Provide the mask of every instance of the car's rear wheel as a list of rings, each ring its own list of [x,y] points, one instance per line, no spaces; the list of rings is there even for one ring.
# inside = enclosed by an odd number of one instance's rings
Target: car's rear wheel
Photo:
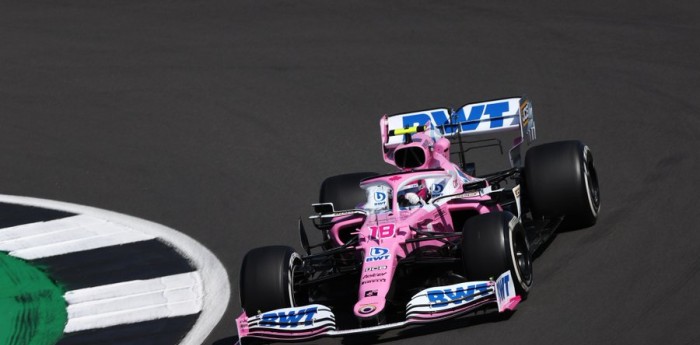
[[[354,173],[339,175],[326,178],[321,185],[319,200],[322,203],[333,203],[336,210],[344,210],[353,209],[366,201],[365,191],[359,186],[361,180],[377,175],[377,173],[369,172]]]
[[[335,210],[345,210],[354,209],[365,203],[367,198],[365,192],[359,185],[363,179],[378,175],[377,173],[371,172],[357,172],[329,177],[324,180],[321,186],[319,198],[319,203],[333,203]],[[344,244],[351,238],[350,231],[344,231],[338,235]],[[328,250],[331,246],[330,235],[327,230],[323,232],[323,239],[328,244],[323,247]],[[321,220],[322,223],[328,223],[332,219],[326,218]]]
[[[481,280],[496,279],[503,273],[510,270],[516,291],[522,298],[526,298],[533,281],[532,262],[528,244],[523,227],[516,216],[508,212],[492,212],[469,218],[463,225],[462,234],[462,262],[466,277],[471,280]]]
[[[579,141],[562,141],[536,146],[528,150],[525,162],[525,188],[528,199],[534,212],[539,215],[547,217],[554,217],[565,216],[565,220],[571,227],[580,228],[595,225],[600,207],[600,194],[597,173],[594,165],[592,152],[588,147]]]
[[[291,247],[283,246],[268,246],[253,249],[247,253],[243,260],[240,274],[239,289],[241,304],[246,313],[250,315],[281,308],[296,306],[294,286],[294,272],[301,264],[301,258]]]

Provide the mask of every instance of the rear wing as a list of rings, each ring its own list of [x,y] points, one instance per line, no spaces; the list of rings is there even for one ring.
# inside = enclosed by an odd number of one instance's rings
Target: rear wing
[[[386,124],[388,137],[384,141],[386,148],[404,143],[404,137],[401,133],[403,129],[426,124],[430,122],[433,128],[439,131],[443,136],[448,137],[459,135],[475,135],[498,132],[519,130],[521,140],[526,137],[529,143],[536,139],[535,125],[531,102],[523,97],[488,101],[477,103],[468,104],[455,111],[445,108],[439,108],[408,113],[389,115]]]
[[[509,151],[510,162],[512,167],[522,166],[520,147],[526,137],[528,144],[536,139],[535,121],[531,103],[526,97],[518,97],[467,104],[454,111],[447,108],[438,108],[408,113],[395,114],[383,118],[381,122],[383,150],[387,162],[387,154],[399,146],[409,141],[408,134],[423,131],[436,132],[449,139],[456,139],[459,144],[460,163],[463,169],[469,170],[464,157],[465,150],[462,144],[462,137],[513,131],[519,131],[519,135],[515,139]],[[494,145],[481,145],[485,147]]]

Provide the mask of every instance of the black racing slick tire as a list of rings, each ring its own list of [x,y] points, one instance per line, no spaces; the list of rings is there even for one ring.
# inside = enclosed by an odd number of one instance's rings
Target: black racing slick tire
[[[547,217],[565,217],[565,222],[574,228],[583,228],[595,225],[600,207],[600,194],[596,169],[593,163],[593,156],[591,150],[586,145],[579,141],[563,141],[540,145],[530,148],[527,152],[525,162],[525,193],[535,214]]]
[[[240,302],[247,315],[254,315],[258,313],[276,309],[295,306],[293,281],[294,269],[301,264],[301,258],[291,247],[283,246],[267,246],[250,250],[243,259],[240,275],[239,286]]]
[[[510,270],[515,288],[518,295],[525,299],[533,281],[532,261],[524,229],[517,217],[510,212],[492,212],[471,217],[464,223],[462,231],[462,262],[466,277],[470,280],[483,280],[496,279],[505,272]]]
[[[366,178],[378,175],[377,173],[369,172],[354,173],[339,175],[326,178],[321,186],[319,199],[320,203],[333,203],[335,210],[346,210],[358,208],[357,206],[366,202],[366,198],[365,191],[359,187],[360,181]]]

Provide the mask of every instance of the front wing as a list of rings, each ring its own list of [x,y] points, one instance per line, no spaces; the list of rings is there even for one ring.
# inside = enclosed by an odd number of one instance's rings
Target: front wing
[[[342,336],[351,334],[381,331],[456,317],[490,303],[496,303],[499,311],[514,310],[522,298],[516,294],[510,271],[504,273],[495,281],[479,281],[462,283],[446,286],[434,287],[426,289],[413,296],[407,305],[406,321],[363,328],[340,330],[336,329],[335,317],[332,311],[328,307],[318,304],[279,309],[249,316],[244,311],[236,320],[238,333],[241,343],[244,338],[249,337],[278,340],[302,340],[325,336]]]

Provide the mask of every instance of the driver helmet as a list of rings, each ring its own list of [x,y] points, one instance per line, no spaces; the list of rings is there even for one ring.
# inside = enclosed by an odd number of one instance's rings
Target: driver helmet
[[[379,211],[380,210],[387,210],[391,209],[391,205],[392,195],[391,188],[385,185],[377,185],[366,188],[367,199],[367,203],[364,205],[364,209]]]

